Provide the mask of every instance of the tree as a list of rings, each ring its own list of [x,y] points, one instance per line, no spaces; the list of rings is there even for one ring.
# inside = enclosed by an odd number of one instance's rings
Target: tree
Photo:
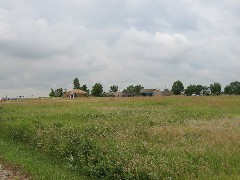
[[[192,94],[196,94],[197,88],[197,86],[195,85],[189,85],[185,91],[185,93],[187,96],[191,96]]]
[[[224,89],[224,93],[227,94],[240,94],[240,82],[236,81],[235,82],[231,82],[229,86],[228,84]]]
[[[87,92],[89,95],[89,90],[86,85],[86,84],[82,86],[81,89],[83,91]]]
[[[230,84],[231,88],[234,94],[238,94],[239,96],[240,92],[240,82],[236,81],[231,83]]]
[[[74,78],[73,83],[73,89],[81,89],[80,86],[79,79],[78,78]]]
[[[91,93],[93,96],[100,97],[103,92],[103,87],[100,83],[96,83],[92,88]]]
[[[188,89],[185,89],[185,94],[189,96],[193,95],[194,94],[199,95],[203,95],[204,87],[201,85],[190,85],[186,88]]]
[[[141,85],[136,85],[134,88],[134,92],[138,95],[140,95],[140,93],[141,89],[145,88]]]
[[[63,90],[64,89],[60,88],[56,90],[55,91],[55,97],[62,97],[63,95]]]
[[[196,88],[195,92],[197,96],[198,95],[201,95],[203,92],[203,86],[201,85],[197,85]]]
[[[133,93],[134,91],[134,87],[135,86],[131,85],[129,86],[125,89],[122,91],[128,93]]]
[[[181,81],[177,80],[179,81],[174,82],[172,88],[173,93],[176,95],[180,95],[183,90],[184,92],[184,87]]]
[[[132,93],[136,93],[136,95],[140,95],[140,90],[144,88],[142,85],[137,85],[135,86],[132,85],[128,86],[125,90],[124,88],[123,92]]]
[[[51,92],[49,94],[50,97],[62,97],[64,93],[62,88],[59,88],[55,90],[51,88]]]
[[[210,89],[212,94],[219,95],[220,95],[221,91],[221,87],[220,83],[214,83],[210,85]]]
[[[229,94],[230,96],[233,92],[232,91],[232,87],[229,85],[227,85],[224,89],[224,94]]]
[[[203,95],[208,96],[210,96],[210,91],[211,93],[210,88],[211,87],[204,86],[202,91],[203,93]]]
[[[51,92],[49,94],[50,97],[55,97],[55,93],[53,89],[51,87]]]
[[[118,90],[118,86],[117,85],[113,85],[111,86],[109,91],[112,92],[117,92]]]

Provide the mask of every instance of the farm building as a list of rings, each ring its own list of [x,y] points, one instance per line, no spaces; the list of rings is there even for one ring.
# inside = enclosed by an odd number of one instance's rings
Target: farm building
[[[142,96],[153,96],[153,93],[158,90],[154,89],[141,89],[140,92]]]
[[[142,96],[169,96],[173,94],[172,92],[167,89],[166,89],[163,91],[162,91],[155,89],[142,89],[140,92]]]
[[[126,92],[108,92],[109,97],[110,96],[119,97],[135,97],[136,95],[136,93]]]
[[[173,94],[172,92],[167,89],[166,89],[163,91],[162,91],[155,89],[143,89],[140,91],[140,95],[143,96],[169,96]],[[107,92],[108,96],[121,97],[134,97],[138,94],[135,93],[127,92],[108,92],[108,94]]]
[[[63,97],[74,98],[80,97],[84,97],[88,96],[88,93],[79,89],[73,89],[71,90],[66,92],[63,96]]]

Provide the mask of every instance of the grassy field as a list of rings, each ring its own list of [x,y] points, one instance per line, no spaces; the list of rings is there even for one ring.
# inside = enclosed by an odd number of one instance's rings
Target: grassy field
[[[181,96],[169,96],[171,97],[127,98],[91,98],[69,99],[23,100],[16,101],[0,102],[0,138],[1,142],[0,151],[2,158],[11,163],[17,164],[27,173],[38,179],[87,179],[91,178],[116,179],[210,179],[240,179],[240,96],[185,97]]]

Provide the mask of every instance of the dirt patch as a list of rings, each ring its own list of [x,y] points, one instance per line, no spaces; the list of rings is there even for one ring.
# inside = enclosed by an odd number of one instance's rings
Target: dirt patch
[[[32,180],[33,178],[28,175],[25,175],[18,167],[5,162],[1,160],[0,163],[0,179],[3,180]]]

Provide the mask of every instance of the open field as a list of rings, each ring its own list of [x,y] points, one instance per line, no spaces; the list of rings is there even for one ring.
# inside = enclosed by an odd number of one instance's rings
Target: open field
[[[128,98],[95,98],[63,99],[28,100],[1,102],[0,107],[0,138],[1,142],[0,153],[5,160],[18,165],[27,173],[37,179],[82,179],[86,178],[123,179],[192,179],[196,178],[203,179],[209,178],[214,179],[240,179],[240,96],[183,97],[178,95],[170,97]]]

